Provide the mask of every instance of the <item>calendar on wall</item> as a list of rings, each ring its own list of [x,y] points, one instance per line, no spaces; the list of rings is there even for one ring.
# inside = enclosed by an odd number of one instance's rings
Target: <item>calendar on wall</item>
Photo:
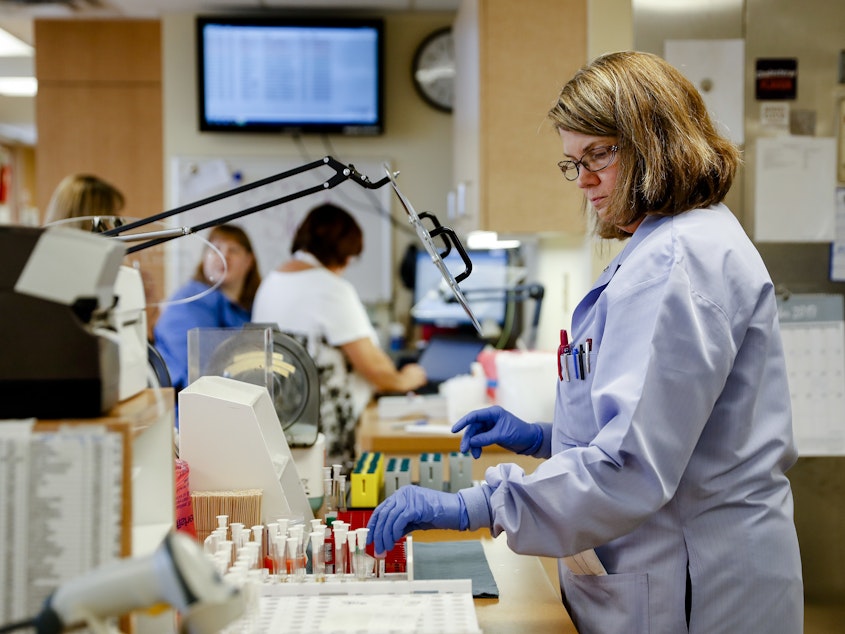
[[[778,301],[779,314],[791,395],[794,436],[801,456],[845,455],[845,314],[842,295],[812,294],[798,294]]]

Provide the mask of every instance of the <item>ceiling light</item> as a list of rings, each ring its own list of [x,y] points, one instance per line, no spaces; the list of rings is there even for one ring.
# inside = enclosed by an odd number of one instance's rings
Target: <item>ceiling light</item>
[[[36,95],[37,91],[37,80],[33,77],[0,77],[0,95],[11,97],[32,97]]]
[[[14,36],[4,29],[0,28],[0,56],[16,57],[23,56],[33,56],[33,47]]]
[[[507,240],[499,240],[497,232],[487,231],[472,231],[468,233],[466,242],[468,249],[492,249],[496,248],[503,249],[518,248],[520,245],[520,241],[515,239]]]

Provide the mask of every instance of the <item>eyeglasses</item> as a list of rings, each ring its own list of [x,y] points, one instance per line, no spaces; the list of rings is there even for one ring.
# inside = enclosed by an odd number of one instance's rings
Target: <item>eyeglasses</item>
[[[579,175],[579,166],[583,166],[587,171],[593,173],[606,169],[613,162],[619,148],[615,145],[611,146],[602,146],[594,148],[586,152],[577,160],[567,160],[559,162],[558,166],[566,179],[570,181],[575,181]]]

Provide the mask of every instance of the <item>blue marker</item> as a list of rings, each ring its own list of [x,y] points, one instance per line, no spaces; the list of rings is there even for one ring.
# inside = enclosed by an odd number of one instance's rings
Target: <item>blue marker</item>
[[[575,374],[575,379],[580,379],[579,370],[579,351],[576,345],[573,350],[573,363]]]

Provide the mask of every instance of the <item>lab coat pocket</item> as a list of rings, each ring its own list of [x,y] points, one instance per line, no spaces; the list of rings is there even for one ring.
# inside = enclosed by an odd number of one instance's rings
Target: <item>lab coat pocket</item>
[[[566,606],[580,634],[646,634],[651,630],[648,616],[649,602],[648,573],[634,573],[603,575],[576,575],[566,568],[563,575],[563,593]]]
[[[559,382],[559,397],[556,404],[557,409],[555,419],[559,423],[562,433],[577,445],[585,446],[594,438],[598,431],[591,396],[591,392],[593,377],[592,373],[580,374],[576,378],[573,361],[569,358],[568,363],[570,381],[563,380]]]

